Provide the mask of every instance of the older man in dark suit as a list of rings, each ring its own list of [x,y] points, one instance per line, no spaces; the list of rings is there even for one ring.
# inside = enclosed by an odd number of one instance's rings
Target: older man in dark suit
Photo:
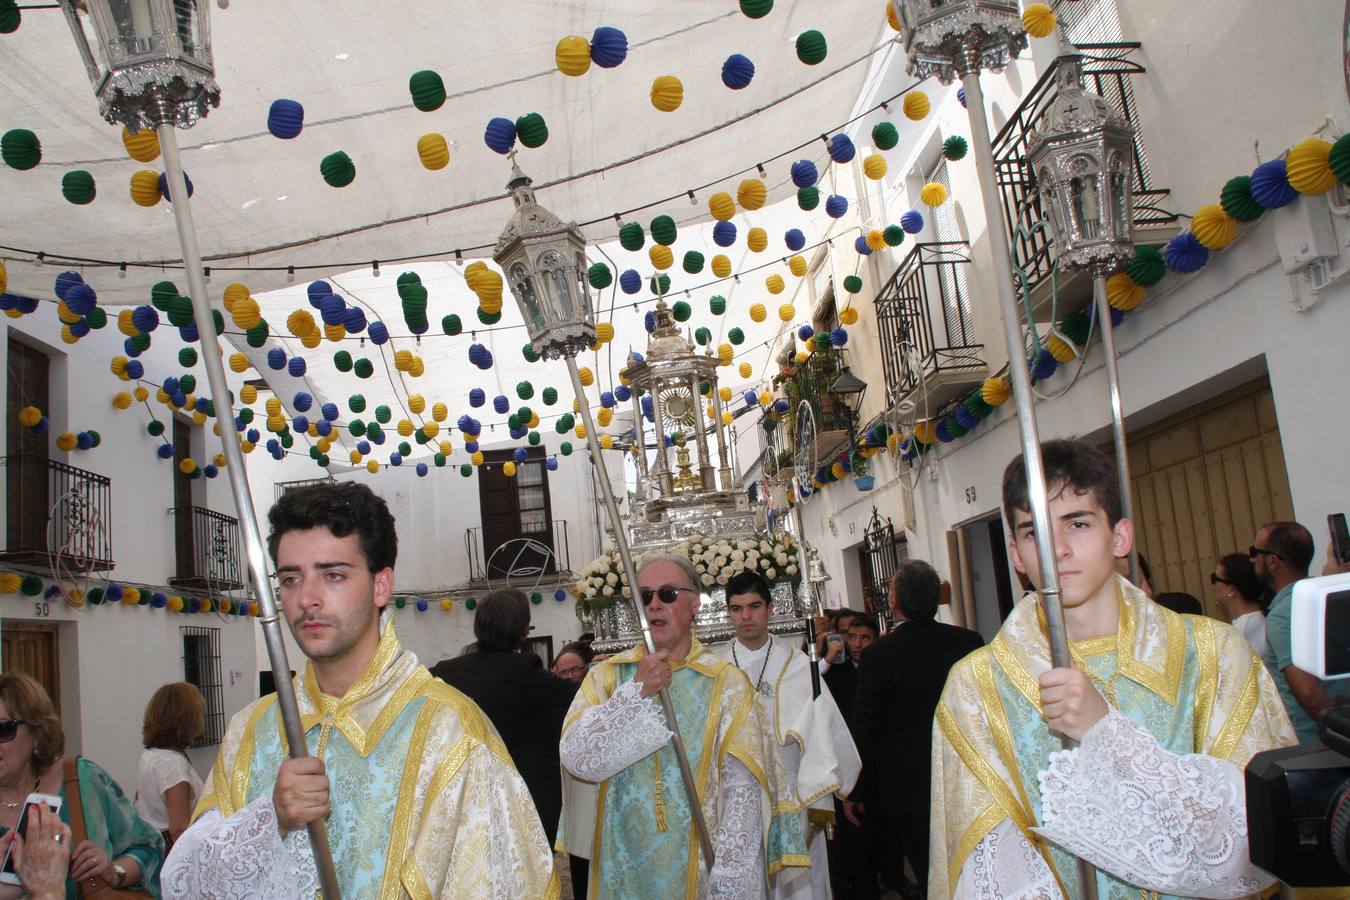
[[[890,582],[890,602],[898,627],[867,649],[860,659],[851,725],[864,766],[860,785],[848,807],[856,812],[859,806],[871,820],[871,827],[880,831],[881,846],[904,850],[904,854],[882,853],[883,881],[898,890],[904,883],[903,856],[908,856],[919,886],[927,884],[931,737],[936,708],[951,666],[984,644],[979,633],[935,621],[941,582],[933,567],[920,560],[902,560]]]

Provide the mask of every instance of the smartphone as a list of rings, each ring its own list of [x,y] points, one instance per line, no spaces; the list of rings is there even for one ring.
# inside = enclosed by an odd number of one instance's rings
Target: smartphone
[[[1333,554],[1338,564],[1343,565],[1350,562],[1350,530],[1347,526],[1347,519],[1344,513],[1329,514],[1327,518]]]
[[[835,633],[827,636],[827,649],[826,658],[832,665],[840,663],[844,661],[846,651],[843,635]]]
[[[46,804],[52,812],[58,812],[62,805],[62,800],[61,796],[38,793],[30,793],[26,799],[18,820],[16,830],[20,836],[26,837],[26,832],[29,812],[32,807],[38,804]],[[0,883],[17,885],[21,883],[12,858],[13,843],[11,841],[7,846],[3,861],[0,865]]]

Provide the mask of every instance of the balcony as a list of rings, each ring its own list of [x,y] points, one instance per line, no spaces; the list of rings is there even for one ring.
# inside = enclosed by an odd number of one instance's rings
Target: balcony
[[[512,586],[520,586],[515,582],[532,583],[531,579],[549,575],[563,575],[571,573],[569,540],[566,520],[555,519],[550,521],[548,533],[532,535],[520,534],[500,542],[490,549],[484,546],[484,527],[478,526],[465,529],[464,539],[471,584],[485,584],[492,579],[501,579]]]
[[[195,506],[169,508],[175,521],[176,574],[168,580],[170,585],[184,590],[210,592],[239,590],[244,586],[239,545],[239,525],[236,519],[213,510]]]
[[[849,410],[842,397],[830,394],[829,390],[846,366],[842,350],[831,349],[812,352],[803,363],[788,369],[774,378],[774,383],[791,405],[788,420],[789,429],[793,436],[794,456],[797,452],[795,430],[799,406],[803,401],[807,402],[813,413],[816,431],[814,451],[816,460],[823,460],[848,443],[851,423]]]
[[[1054,267],[1054,245],[1046,229],[1032,229],[1032,225],[1044,218],[1027,157],[1030,132],[1057,95],[1055,80],[1057,61],[1046,70],[993,140],[996,176],[1003,202],[1003,212],[1014,264],[1026,272],[1035,311],[1039,313],[1050,297],[1051,274]],[[1161,244],[1177,233],[1177,215],[1161,208],[1171,191],[1155,184],[1135,99],[1132,80],[1147,70],[1132,58],[1141,45],[1136,42],[1120,43],[1088,43],[1076,45],[1083,53],[1086,86],[1120,111],[1135,129],[1133,201],[1136,244]],[[1058,276],[1058,317],[1086,305],[1091,296],[1090,278],[1061,271]]]
[[[111,550],[111,478],[37,455],[0,456],[0,464],[6,468],[7,512],[6,545],[0,557],[5,563],[36,569],[48,574],[77,574],[111,570],[114,565]]]
[[[875,298],[886,391],[887,410],[906,399],[925,400],[930,408],[936,408],[982,381],[989,372],[983,357],[983,345],[975,342],[972,306],[966,275],[971,264],[969,246],[965,241],[917,244]],[[922,385],[924,397],[915,396]]]

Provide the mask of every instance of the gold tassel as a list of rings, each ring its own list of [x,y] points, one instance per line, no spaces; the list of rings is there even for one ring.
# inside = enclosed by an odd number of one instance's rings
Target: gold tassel
[[[655,819],[658,832],[667,832],[666,814],[663,793],[663,786],[659,756],[654,754],[653,757],[655,769]]]

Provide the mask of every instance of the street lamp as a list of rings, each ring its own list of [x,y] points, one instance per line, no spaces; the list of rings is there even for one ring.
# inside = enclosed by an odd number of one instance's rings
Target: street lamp
[[[596,341],[595,317],[585,280],[585,239],[575,223],[566,223],[536,202],[531,179],[520,170],[513,157],[511,178],[507,185],[517,208],[496,242],[493,258],[505,273],[507,283],[525,321],[535,352],[547,359],[564,358],[568,369],[590,452],[600,483],[600,494],[607,510],[615,544],[622,562],[647,652],[656,651],[638,586],[638,576],[576,361],[576,355]],[[666,687],[658,692],[666,722],[672,733],[672,742],[706,865],[710,870],[714,860],[713,848],[673,705]]]
[[[217,339],[174,127],[190,128],[219,103],[219,89],[215,82],[210,42],[208,0],[62,0],[60,4],[90,78],[103,117],[112,124],[122,124],[132,131],[155,128],[165,163],[165,173],[217,421],[233,422],[234,412]],[[273,672],[290,672],[275,600],[267,573],[267,558],[252,500],[239,441],[222,431],[222,441],[232,493],[242,521],[250,571],[261,608],[260,622]],[[276,691],[291,757],[309,755],[291,679],[277,678]],[[323,896],[338,898],[340,893],[324,823],[319,820],[307,826]]]
[[[848,427],[850,447],[854,444],[854,431],[859,421],[863,396],[867,388],[867,384],[852,373],[848,367],[844,366],[840,374],[827,389],[827,394],[838,397],[843,404],[849,415]]]
[[[1101,331],[1111,405],[1114,442],[1124,517],[1134,519],[1122,401],[1112,323],[1106,288],[1106,275],[1134,258],[1132,201],[1134,136],[1132,125],[1102,98],[1083,86],[1083,55],[1060,34],[1056,78],[1058,94],[1029,134],[1028,157],[1038,191],[1056,241],[1058,260],[1072,269],[1088,271],[1093,277],[1095,314]],[[1130,579],[1138,584],[1138,550],[1132,546],[1129,557]]]

